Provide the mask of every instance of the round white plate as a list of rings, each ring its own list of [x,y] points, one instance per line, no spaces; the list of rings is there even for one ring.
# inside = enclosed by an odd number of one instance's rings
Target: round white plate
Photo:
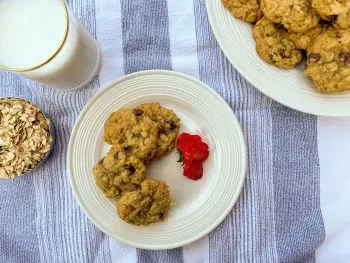
[[[247,162],[245,142],[240,126],[231,109],[222,98],[209,87],[197,80],[183,74],[167,71],[143,71],[126,76],[98,92],[81,113],[76,123],[70,139],[68,151],[68,165],[70,181],[74,194],[84,212],[96,226],[114,239],[132,246],[148,249],[168,249],[182,246],[200,238],[215,228],[230,212],[240,193],[245,177]],[[109,147],[103,141],[103,125],[110,113],[123,107],[132,107],[142,103],[158,101],[164,106],[173,109],[183,122],[181,132],[187,131],[193,133],[200,134],[210,147],[210,156],[206,161],[204,167],[204,177],[196,182],[188,179],[182,175],[182,166],[177,162],[178,156],[175,150],[159,160],[155,161],[149,166],[148,173],[149,177],[166,181],[170,187],[172,197],[175,202],[166,221],[145,227],[136,227],[123,222],[116,214],[114,202],[105,198],[102,193],[95,184],[91,168],[104,154]]]
[[[223,7],[222,0],[206,0],[209,20],[216,38],[221,48],[228,59],[235,67],[249,82],[266,95],[282,104],[300,111],[312,114],[328,116],[350,116],[350,92],[346,92],[341,94],[331,95],[320,94],[313,88],[312,84],[303,73],[303,65],[298,66],[298,68],[290,70],[285,70],[272,66],[260,59],[255,50],[255,44],[252,35],[252,29],[250,25],[233,17],[230,12]]]

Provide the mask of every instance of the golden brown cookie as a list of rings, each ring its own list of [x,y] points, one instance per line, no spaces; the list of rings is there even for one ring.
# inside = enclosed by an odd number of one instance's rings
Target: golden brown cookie
[[[122,220],[134,225],[148,225],[154,223],[159,222],[164,220],[168,214],[171,203],[170,194],[169,188],[166,183],[158,180],[147,179],[141,183],[141,190],[131,192],[124,194],[117,204],[117,211]]]
[[[260,19],[263,15],[260,6],[260,0],[222,0],[225,7],[226,8],[231,11],[231,12],[235,17],[240,19],[249,23],[254,23]]]
[[[110,144],[118,144],[125,152],[129,156],[134,156],[146,162],[155,156],[158,136],[158,126],[145,114],[139,110],[121,109],[111,114],[105,124],[104,129],[104,140]]]
[[[309,47],[307,53],[307,64],[305,70],[305,74],[311,79],[315,86],[315,88],[324,93],[338,92],[350,89],[350,29],[333,29],[326,32],[317,37]]]
[[[142,104],[134,109],[143,113],[148,116],[157,124],[158,128],[158,134],[156,154],[157,157],[161,157],[170,151],[174,148],[177,135],[180,128],[180,120],[175,113],[171,110],[163,107],[157,102],[153,103]]]
[[[319,15],[324,19],[331,21],[334,25],[334,27],[338,28],[345,29],[350,27],[350,1],[348,0],[312,0],[312,6]]]
[[[260,57],[269,63],[281,68],[292,68],[296,66],[303,59],[303,55],[301,51],[297,47],[293,41],[289,39],[289,33],[282,27],[281,29],[279,26],[272,23],[265,18],[262,18],[254,27],[253,32],[253,36],[256,43],[256,50]]]
[[[297,48],[301,49],[306,50],[315,38],[327,30],[330,29],[331,25],[325,21],[322,20],[317,26],[305,32],[299,33],[290,33],[289,36],[291,40],[295,43]]]
[[[138,159],[134,157],[129,157],[120,149],[116,146],[112,146],[109,152],[100,162],[95,165],[93,169],[93,173],[95,177],[96,183],[103,192],[106,197],[116,199],[120,198],[120,196],[126,192],[132,191],[140,188],[140,184],[146,177],[146,168],[142,162]]]
[[[261,0],[261,7],[262,11],[267,19],[274,23],[278,23],[283,25],[288,31],[293,32],[304,32],[312,28],[316,27],[319,21],[319,17],[313,10],[309,1],[310,0]]]

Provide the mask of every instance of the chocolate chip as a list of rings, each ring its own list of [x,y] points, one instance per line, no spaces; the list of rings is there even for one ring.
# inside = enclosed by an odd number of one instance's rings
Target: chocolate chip
[[[340,32],[336,32],[336,36],[335,34],[336,38],[340,39],[338,38],[342,38],[343,34]]]
[[[131,146],[128,146],[124,147],[124,149],[125,153],[129,155],[130,154],[132,153],[132,147]]]
[[[166,132],[167,131],[163,128],[159,128],[159,129],[158,133],[161,134],[165,134]]]
[[[267,55],[269,56],[271,62],[274,63],[276,62],[274,59],[272,54]]]
[[[312,53],[308,56],[308,60],[311,62],[315,62],[319,61],[321,57],[319,53]]]
[[[119,158],[119,153],[117,152],[116,154],[115,152],[113,156],[115,160],[118,160]]]
[[[37,118],[33,123],[33,125],[39,125],[40,123],[40,122]]]
[[[344,62],[350,59],[350,53],[348,52],[340,52],[339,55],[339,60],[342,62]]]
[[[332,26],[332,23],[329,21],[321,19],[319,22],[319,25],[323,28],[328,28]]]
[[[169,124],[170,126],[170,130],[175,130],[177,126],[176,126],[175,122],[171,121]]]
[[[104,164],[103,163],[103,159],[102,159],[97,163],[100,165]]]
[[[328,16],[327,19],[332,25],[336,20],[338,16],[336,15],[330,15],[332,16]]]
[[[136,116],[141,116],[143,114],[143,110],[136,108],[134,109],[133,110],[133,114]]]
[[[285,29],[284,25],[280,23],[276,23],[278,24],[275,24],[275,27],[278,29]]]
[[[134,174],[136,171],[135,167],[132,165],[127,165],[126,169],[132,174]]]
[[[286,56],[285,51],[285,49],[284,48],[280,48],[279,50],[279,54],[280,54],[282,58],[286,58],[289,56]]]

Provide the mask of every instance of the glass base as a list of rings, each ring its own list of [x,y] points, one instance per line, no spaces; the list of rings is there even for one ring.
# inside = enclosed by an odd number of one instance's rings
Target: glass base
[[[98,43],[96,40],[97,52],[97,58],[96,63],[94,69],[91,74],[89,78],[81,84],[79,86],[69,89],[63,91],[65,91],[69,92],[79,90],[85,87],[96,77],[99,72],[101,68],[102,62],[102,56],[100,48]]]

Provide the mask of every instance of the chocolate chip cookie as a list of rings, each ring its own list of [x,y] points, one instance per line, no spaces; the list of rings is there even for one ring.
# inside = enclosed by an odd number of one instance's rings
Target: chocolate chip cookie
[[[331,28],[331,24],[326,21],[322,20],[321,20],[319,24],[315,27],[305,32],[299,33],[290,33],[290,39],[295,43],[297,48],[301,49],[306,50],[315,38],[327,30]]]
[[[254,27],[253,32],[253,36],[256,43],[256,50],[260,57],[269,63],[281,68],[291,68],[295,67],[298,63],[302,61],[303,57],[302,51],[298,49],[296,45],[293,41],[289,39],[289,34],[284,28],[279,25],[275,25],[265,18],[262,18]]]
[[[231,11],[231,12],[235,17],[240,19],[249,23],[254,23],[260,19],[263,15],[260,6],[260,0],[222,0],[225,7],[226,8]]]
[[[146,177],[146,168],[144,164],[138,159],[134,157],[129,157],[117,146],[112,146],[109,152],[100,162],[95,165],[93,169],[93,173],[95,177],[96,183],[103,192],[106,197],[116,199],[120,198],[120,196],[126,192],[133,191],[139,188],[141,183]]]
[[[350,1],[348,0],[312,0],[312,6],[319,15],[324,19],[331,21],[334,25],[334,27],[338,28],[345,29],[350,27]]]
[[[293,32],[304,32],[312,28],[316,27],[319,21],[319,17],[313,10],[309,1],[310,0],[261,0],[261,7],[262,11],[267,19],[274,23],[278,23],[283,25],[288,31]]]
[[[157,124],[158,128],[158,134],[156,152],[156,157],[160,157],[164,155],[173,149],[175,145],[175,141],[180,127],[180,120],[177,116],[172,110],[162,107],[159,103],[155,102],[156,103],[151,103],[143,104],[135,108],[134,111],[144,114],[151,118],[151,120]]]
[[[117,211],[122,220],[126,221],[128,223],[139,226],[143,225],[147,225],[158,222],[163,221],[166,217],[168,213],[171,203],[170,194],[169,188],[166,183],[158,180],[147,179],[141,183],[141,190],[130,192],[123,195],[117,204]]]
[[[350,29],[332,29],[318,36],[309,47],[307,53],[307,64],[305,69],[305,73],[312,81],[317,89],[322,92],[327,93],[342,91],[350,89]]]
[[[158,127],[143,111],[135,109],[122,109],[112,113],[106,122],[104,128],[104,140],[111,145],[118,144],[128,156],[134,156],[146,162],[153,158],[156,153],[156,149],[158,137]]]

